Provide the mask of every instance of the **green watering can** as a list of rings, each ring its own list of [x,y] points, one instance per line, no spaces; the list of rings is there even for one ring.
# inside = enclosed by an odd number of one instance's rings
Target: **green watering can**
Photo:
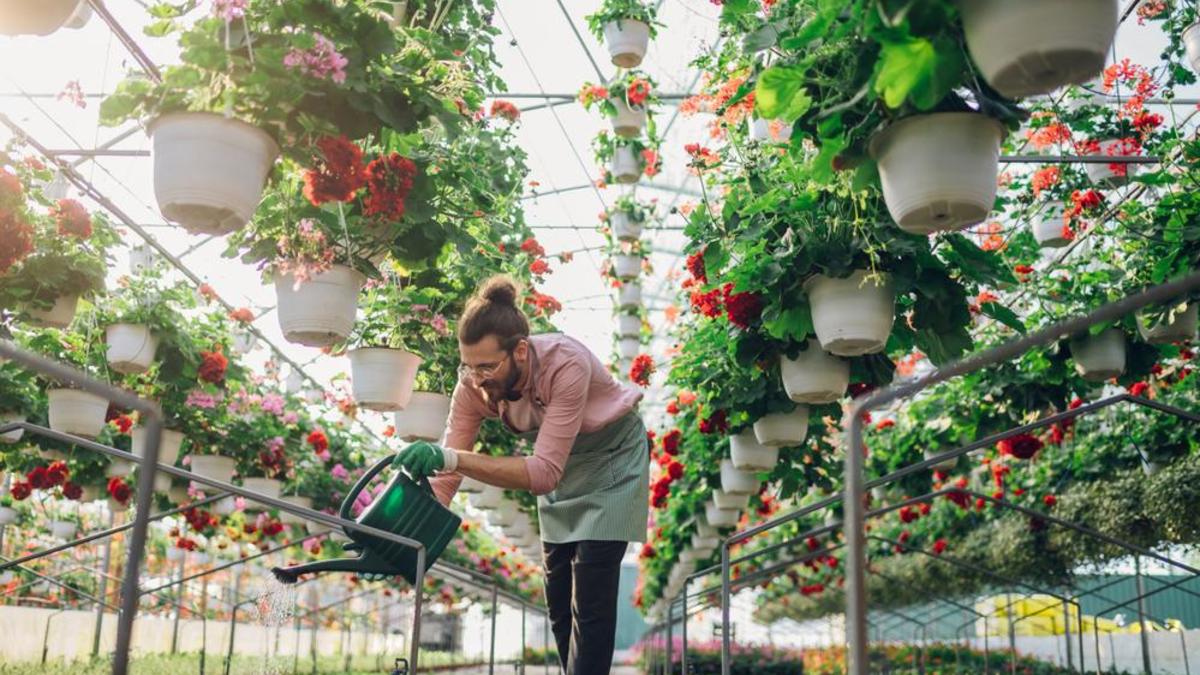
[[[361,513],[356,522],[421,542],[426,548],[425,569],[430,568],[460,528],[461,518],[438,502],[426,478],[422,478],[419,485],[401,471],[396,471],[386,489]],[[344,533],[354,541],[344,547],[348,551],[361,551],[360,556],[320,561],[285,568],[273,567],[272,572],[283,583],[295,583],[302,574],[328,572],[346,572],[358,574],[401,575],[413,585],[416,577],[417,555],[416,549],[348,529]],[[381,460],[360,478],[342,502],[339,517],[351,520],[352,507],[360,492],[380,473],[392,464],[393,456]]]

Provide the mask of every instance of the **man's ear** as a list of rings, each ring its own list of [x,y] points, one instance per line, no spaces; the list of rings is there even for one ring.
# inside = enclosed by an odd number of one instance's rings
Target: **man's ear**
[[[527,363],[528,357],[529,343],[527,339],[522,339],[515,348],[513,352],[515,358],[519,363],[523,364]]]

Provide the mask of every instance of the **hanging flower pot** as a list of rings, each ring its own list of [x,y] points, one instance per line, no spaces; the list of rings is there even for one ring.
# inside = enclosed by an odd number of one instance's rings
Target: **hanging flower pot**
[[[849,383],[849,362],[825,352],[816,339],[808,339],[807,348],[794,359],[785,358],[781,359],[781,374],[785,390],[791,400],[798,403],[813,404],[829,403],[837,400],[845,394]]]
[[[642,268],[642,260],[640,256],[632,255],[619,254],[613,257],[613,266],[614,272],[619,279],[624,280],[636,279],[641,274]]]
[[[76,294],[57,298],[53,306],[48,309],[27,308],[26,312],[30,318],[29,323],[34,326],[44,328],[66,329],[72,322],[76,313],[79,298]]]
[[[730,437],[730,454],[732,466],[739,471],[751,472],[771,471],[778,461],[779,447],[769,447],[759,443],[752,429],[747,429]],[[725,486],[725,477],[722,473],[722,485]],[[754,485],[757,489],[757,479]]]
[[[641,351],[641,343],[638,338],[630,337],[621,337],[618,343],[618,351],[621,357],[631,359],[637,356]]]
[[[156,251],[147,244],[141,244],[132,247],[129,254],[129,265],[131,274],[135,275],[154,267],[158,259]]]
[[[610,54],[612,64],[625,69],[637,67],[642,61],[647,50],[650,36],[650,26],[644,22],[630,19],[622,19],[606,23],[603,28],[606,46]]]
[[[0,506],[0,527],[10,525],[18,521],[19,512],[10,507],[4,506]]]
[[[468,494],[468,501],[472,507],[479,510],[490,511],[498,508],[503,500],[503,491],[499,488],[492,486],[485,486],[480,493]]]
[[[804,442],[807,436],[809,420],[809,408],[805,405],[798,405],[792,412],[771,414],[763,417],[754,423],[753,430],[758,443],[770,447],[780,447],[795,446]]]
[[[1200,22],[1189,25],[1182,33],[1182,37],[1189,62],[1193,70],[1200,74]]]
[[[56,431],[91,438],[98,437],[102,432],[106,423],[105,419],[109,404],[107,400],[85,391],[74,389],[50,389],[48,393],[48,415],[50,428]]]
[[[232,350],[236,353],[242,355],[247,354],[253,350],[257,344],[257,338],[254,333],[247,329],[242,329],[233,331]]]
[[[1070,342],[1070,349],[1077,373],[1086,380],[1100,382],[1119,376],[1125,371],[1126,359],[1126,337],[1118,328],[1110,328],[1097,335],[1073,338]]]
[[[881,352],[886,345],[894,320],[895,293],[890,277],[885,274],[872,275],[867,270],[858,270],[845,278],[836,278],[818,274],[807,280],[803,286],[810,300],[814,330],[823,350],[838,356],[852,357]]]
[[[720,462],[720,474],[721,488],[725,493],[747,495],[755,493],[759,488],[759,481],[755,473],[738,469],[732,460],[727,459]]]
[[[503,499],[495,509],[489,511],[487,515],[488,522],[492,525],[500,528],[511,526],[516,520],[518,513],[518,509],[515,503],[507,499]]]
[[[615,148],[614,153],[610,161],[609,169],[615,183],[628,184],[636,183],[639,179],[643,170],[641,162],[632,147],[623,145]]]
[[[238,502],[236,497],[230,496],[219,500],[212,505],[213,513],[219,516],[228,516],[238,511]]]
[[[180,486],[172,485],[167,492],[167,498],[173,505],[181,505],[189,500],[187,489],[185,486]]]
[[[722,528],[735,527],[740,519],[740,511],[736,510],[722,509],[717,505],[715,498],[705,505],[705,515],[708,521],[713,527]]]
[[[640,307],[642,302],[642,288],[640,283],[630,282],[625,282],[621,286],[618,292],[618,309],[627,309]]]
[[[750,497],[750,493],[742,493],[734,494],[721,489],[713,489],[713,500],[717,507],[726,510],[741,510],[748,506]]]
[[[946,459],[934,464],[929,467],[930,470],[946,473],[955,469],[958,463],[959,457],[955,457]],[[943,453],[939,450],[933,450],[927,449],[923,451],[924,460],[929,460]]]
[[[1138,324],[1139,332],[1144,340],[1152,344],[1167,344],[1194,340],[1197,335],[1198,313],[1200,305],[1194,302],[1188,304],[1184,311],[1176,313],[1167,320],[1149,327],[1143,322],[1143,318],[1139,315]]]
[[[999,168],[1000,145],[1005,133],[1002,123],[983,114],[952,112],[915,115],[892,124],[870,139],[870,153],[877,161],[885,200],[892,218],[906,232],[921,234],[958,230],[983,221],[991,210],[996,199]]]
[[[793,127],[779,120],[771,120],[755,117],[748,119],[751,140],[783,143],[789,141],[792,135]]]
[[[105,472],[105,476],[109,478],[118,477],[123,478],[129,476],[132,472],[135,466],[132,462],[116,458],[112,458],[106,467]]]
[[[631,108],[621,96],[615,96],[610,99],[616,110],[616,115],[610,119],[615,134],[620,137],[631,138],[639,136],[646,123],[647,113],[646,108]]]
[[[50,533],[52,537],[64,541],[73,540],[78,530],[78,524],[71,521],[52,520],[49,524]]]
[[[236,469],[236,463],[235,458],[218,455],[191,455],[189,467],[191,472],[201,477],[225,483],[231,483]],[[211,490],[212,488],[202,485],[196,487],[203,490]]]
[[[643,223],[633,219],[631,215],[623,211],[616,211],[610,214],[609,219],[613,236],[618,239],[624,241],[634,241],[641,238]]]
[[[1083,164],[1090,180],[1098,186],[1114,188],[1126,185],[1132,175],[1136,173],[1137,165],[1132,163],[1118,162],[1091,162]],[[1139,154],[1141,148],[1131,139],[1108,138],[1100,140],[1092,146],[1084,148],[1082,154],[1089,156],[1098,156],[1116,158],[1135,156]]]
[[[12,412],[0,413],[0,427],[13,423],[26,421],[25,417],[22,413]],[[16,443],[23,437],[24,431],[22,428],[0,434],[0,442],[7,443]]]
[[[279,510],[279,518],[282,523],[286,525],[303,525],[307,520],[297,515],[284,510]],[[312,498],[302,496],[285,496],[280,498],[285,502],[303,508],[312,509]]]
[[[315,275],[297,286],[295,277],[290,274],[277,275],[275,282],[279,323],[285,339],[292,343],[315,347],[325,347],[344,340],[351,332],[356,317],[358,294],[366,279],[362,274],[345,265],[334,265],[330,270]]]
[[[282,491],[282,482],[276,479],[261,477],[249,477],[243,478],[242,487],[252,492],[265,496],[278,499],[281,495]],[[248,512],[257,512],[266,510],[272,508],[247,497],[246,502]]]
[[[487,486],[487,484],[467,476],[463,476],[459,488],[459,492],[466,494],[480,494]]]
[[[217,114],[196,112],[164,114],[147,127],[153,143],[154,190],[160,210],[166,219],[179,224],[192,234],[224,235],[239,229],[249,222],[260,201],[270,169],[279,153],[279,147],[267,133],[249,124]]]
[[[134,324],[118,323],[106,327],[107,360],[112,369],[123,374],[138,374],[146,372],[153,363],[158,344],[158,338],[153,335],[148,326]]]
[[[1101,73],[1117,30],[1119,9],[1117,0],[960,0],[957,5],[961,15],[968,51],[986,80],[994,89],[1008,98],[1015,99],[1044,94],[1066,85],[1082,83]]]
[[[12,36],[21,35],[48,35],[63,27],[78,28],[84,26],[91,15],[91,9],[87,0],[6,0],[0,7],[0,34]]]
[[[180,432],[168,429],[163,429],[158,456],[158,463],[173,466],[178,458],[185,435]],[[136,427],[131,431],[132,443],[131,452],[140,457],[145,457],[146,429],[143,427]],[[172,484],[172,476],[160,472],[155,474],[155,490],[161,493],[169,492]]]
[[[397,410],[394,415],[394,425],[397,433],[404,441],[411,442],[418,440],[440,441],[444,433],[450,410],[450,398],[444,394],[429,392],[414,392],[404,410]]]
[[[424,359],[405,350],[374,347],[356,349],[349,352],[354,400],[361,406],[370,410],[384,412],[400,410],[406,406],[411,398],[417,370]]]
[[[617,317],[618,324],[617,329],[617,335],[621,338],[636,338],[640,337],[642,329],[642,321],[640,316],[627,314],[622,314]]]
[[[1046,209],[1040,214],[1032,219],[1030,224],[1032,232],[1039,246],[1046,248],[1060,248],[1068,245],[1072,240],[1064,220],[1064,208],[1060,205],[1055,205]]]
[[[698,534],[694,534],[690,541],[690,546],[702,556],[706,557],[714,551],[720,544],[720,540],[715,534],[711,537],[703,537]]]

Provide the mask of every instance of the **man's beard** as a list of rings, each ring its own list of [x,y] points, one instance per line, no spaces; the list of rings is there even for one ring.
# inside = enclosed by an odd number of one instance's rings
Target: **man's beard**
[[[520,368],[516,363],[513,363],[509,373],[502,384],[496,384],[490,383],[483,386],[488,395],[489,399],[496,401],[502,400],[513,401],[519,400],[522,396],[521,392],[516,389],[516,385],[522,375]]]

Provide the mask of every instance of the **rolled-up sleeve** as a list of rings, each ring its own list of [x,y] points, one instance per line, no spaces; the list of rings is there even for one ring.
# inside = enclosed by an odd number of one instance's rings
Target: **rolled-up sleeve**
[[[445,432],[441,441],[443,447],[467,452],[472,451],[484,417],[485,405],[473,395],[471,391],[460,383],[456,386],[451,399],[450,411]],[[430,483],[436,497],[443,505],[448,504],[457,491],[462,481],[462,475],[455,473],[448,473],[431,478]]]
[[[561,479],[566,462],[582,425],[584,410],[587,401],[591,375],[590,364],[586,361],[573,360],[564,364],[552,374],[549,397],[535,442],[533,455],[526,458],[526,466],[531,492],[537,495],[547,494],[555,489]]]

